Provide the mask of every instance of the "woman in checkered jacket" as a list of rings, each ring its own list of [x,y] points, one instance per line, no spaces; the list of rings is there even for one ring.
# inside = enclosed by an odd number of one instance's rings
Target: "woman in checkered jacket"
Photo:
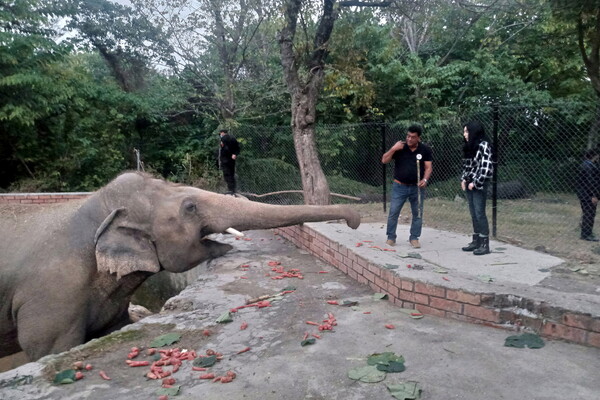
[[[461,180],[461,189],[466,192],[473,228],[472,242],[461,249],[465,251],[471,251],[476,255],[490,254],[489,241],[489,226],[486,211],[487,190],[493,173],[492,151],[491,146],[485,136],[484,128],[481,123],[473,121],[464,125],[463,135],[465,140],[463,148],[463,166]]]

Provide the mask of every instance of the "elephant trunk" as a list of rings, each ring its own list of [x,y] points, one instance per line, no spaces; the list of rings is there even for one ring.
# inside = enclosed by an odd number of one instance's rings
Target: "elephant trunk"
[[[290,226],[307,222],[315,222],[340,219],[344,219],[349,227],[356,229],[360,224],[360,216],[358,212],[347,206],[336,205],[318,206],[308,205],[288,206],[270,205],[236,198],[229,196],[220,196],[214,205],[223,210],[219,213],[213,213],[207,218],[208,222],[206,227],[211,231],[217,233],[225,232],[228,227],[240,231]]]

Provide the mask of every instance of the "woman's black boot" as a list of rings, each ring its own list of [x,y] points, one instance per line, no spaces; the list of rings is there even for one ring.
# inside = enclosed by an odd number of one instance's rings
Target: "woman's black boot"
[[[475,250],[473,252],[474,255],[482,255],[489,254],[490,252],[489,241],[489,237],[480,237],[479,247]]]
[[[472,242],[470,242],[467,246],[463,247],[462,248],[463,251],[473,251],[479,247],[479,241],[480,237],[479,234],[473,234],[472,238]]]

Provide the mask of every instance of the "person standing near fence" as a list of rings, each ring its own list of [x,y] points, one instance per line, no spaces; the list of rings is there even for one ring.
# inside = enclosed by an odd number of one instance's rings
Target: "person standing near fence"
[[[240,152],[239,144],[235,137],[229,135],[227,129],[223,129],[219,131],[220,138],[219,153],[218,157],[219,167],[223,171],[223,176],[228,188],[228,192],[225,194],[230,194],[235,195],[236,191],[236,185],[235,170],[236,160]]]
[[[492,149],[486,138],[483,125],[475,120],[464,125],[463,130],[464,141],[463,150],[463,165],[461,179],[461,188],[466,194],[473,227],[472,241],[461,250],[471,252],[475,255],[490,254],[489,239],[489,226],[486,211],[487,191],[493,172]]]
[[[597,165],[600,155],[597,149],[588,149],[584,155],[584,159],[579,172],[576,185],[576,189],[582,211],[581,228],[581,240],[597,242],[600,240],[593,235],[593,230],[600,189],[600,171]]]
[[[397,236],[396,231],[400,212],[406,200],[410,201],[412,217],[409,240],[412,247],[421,248],[419,240],[422,229],[422,217],[423,201],[427,184],[432,172],[432,150],[421,142],[422,127],[418,125],[412,125],[407,129],[406,141],[397,141],[382,157],[382,163],[386,164],[394,160],[394,177],[391,202],[386,231],[387,238],[386,245],[395,246]]]

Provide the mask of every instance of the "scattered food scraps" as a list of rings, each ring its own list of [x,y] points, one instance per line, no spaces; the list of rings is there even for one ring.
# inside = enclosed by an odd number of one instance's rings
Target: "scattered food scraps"
[[[248,323],[246,322],[242,322],[242,324],[240,326],[240,330],[244,330],[247,329],[248,325]]]
[[[328,300],[327,303],[333,305],[339,305],[338,301],[334,300]]]
[[[384,324],[385,328],[390,329],[395,329],[395,326],[392,324],[385,324],[385,326]]]
[[[111,378],[107,375],[105,371],[101,370],[100,372],[99,370],[99,374],[102,379],[107,380],[111,380]]]

